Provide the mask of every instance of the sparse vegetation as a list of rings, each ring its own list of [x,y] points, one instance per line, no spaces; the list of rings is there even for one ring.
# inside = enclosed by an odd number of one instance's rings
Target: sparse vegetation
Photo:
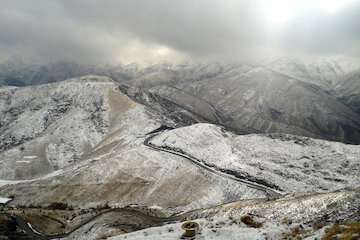
[[[248,226],[251,227],[255,228],[259,228],[262,227],[263,224],[259,222],[257,222],[253,219],[254,218],[248,215],[246,215],[241,217],[241,222],[242,222]]]
[[[56,202],[52,203],[48,206],[48,209],[55,210],[73,210],[73,208],[66,203]]]
[[[283,239],[284,240],[299,240],[303,239],[303,238],[306,233],[306,232],[303,227],[297,226],[292,228],[291,228],[290,232],[284,234]]]
[[[336,224],[326,230],[326,233],[322,240],[331,240],[335,239],[342,240],[353,240],[360,239],[360,222],[353,222],[355,223],[340,224]]]

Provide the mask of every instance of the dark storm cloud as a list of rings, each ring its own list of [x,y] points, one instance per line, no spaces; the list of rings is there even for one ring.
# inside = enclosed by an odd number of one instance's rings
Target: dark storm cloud
[[[40,0],[35,3],[31,1],[1,1],[2,7],[0,10],[0,27],[1,31],[0,40],[0,46],[1,52],[28,57],[33,57],[36,59],[48,61],[59,59],[84,59],[97,57],[101,58],[108,54],[109,49],[101,47],[97,40],[97,34],[101,34],[100,29],[86,29],[84,25],[79,21],[73,21],[67,17],[61,5],[51,1],[46,1]]]
[[[335,14],[312,12],[300,13],[294,17],[281,30],[273,30],[260,4],[261,0],[183,0],[179,1],[171,0],[43,0],[32,1],[11,0],[0,0],[0,60],[12,55],[17,55],[41,61],[50,61],[66,59],[88,62],[98,62],[127,61],[143,59],[153,60],[168,55],[173,59],[184,57],[193,59],[252,60],[267,57],[271,54],[323,54],[327,55],[336,54],[354,55],[359,54],[359,13],[360,8],[359,1]]]
[[[171,1],[167,0],[145,1],[141,0],[121,1],[106,1],[106,4],[98,4],[98,1],[91,1],[83,0],[74,5],[71,1],[63,2],[67,12],[84,22],[91,22],[96,24],[101,28],[106,28],[110,31],[125,31],[146,41],[150,41],[167,45],[186,52],[197,54],[207,54],[208,52],[221,51],[243,45],[239,40],[249,43],[255,43],[260,36],[259,29],[252,13],[255,12],[250,1],[228,1],[228,4],[223,1],[210,1],[206,0],[190,1]],[[78,13],[78,9],[84,10]]]

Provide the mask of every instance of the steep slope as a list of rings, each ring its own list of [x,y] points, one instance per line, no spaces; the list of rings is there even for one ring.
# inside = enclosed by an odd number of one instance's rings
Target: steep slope
[[[351,59],[341,58],[320,59],[310,62],[306,62],[299,59],[284,58],[280,58],[265,64],[265,66],[273,70],[312,84],[318,85],[323,89],[327,91],[333,91],[335,86],[343,81],[343,80],[346,75],[359,68],[360,66]]]
[[[11,107],[20,106],[17,116],[11,113],[6,115],[9,120],[3,127],[3,139],[17,139],[1,153],[2,177],[0,192],[0,196],[14,196],[13,205],[26,205],[45,206],[55,202],[60,202],[79,207],[99,206],[108,203],[113,206],[122,206],[133,204],[150,206],[157,205],[172,212],[197,208],[245,198],[266,197],[263,192],[226,178],[222,178],[198,167],[181,157],[166,153],[156,151],[144,145],[146,134],[164,124],[176,124],[149,108],[135,102],[120,92],[117,84],[107,78],[97,77],[87,77],[64,82],[33,87],[6,89],[4,94],[9,101],[5,105],[4,111]],[[45,118],[54,108],[62,111],[51,118]],[[66,111],[57,106],[63,106],[64,102],[71,102]],[[41,106],[40,110],[32,111],[34,105]],[[47,164],[51,167],[39,169]],[[56,97],[55,105],[51,99]],[[34,117],[23,120],[30,115]],[[24,133],[28,137],[24,137],[20,133]],[[53,167],[57,163],[57,168]]]
[[[247,233],[251,236],[281,236],[288,233],[292,227],[285,224],[280,216],[286,215],[299,225],[328,216],[332,222],[347,216],[353,219],[352,212],[358,208],[358,193],[354,191],[339,191],[344,188],[352,189],[359,185],[359,146],[355,146],[282,134],[265,134],[237,135],[212,124],[197,124],[185,127],[179,127],[199,121],[229,121],[222,116],[219,120],[218,111],[208,100],[195,100],[196,95],[181,95],[181,99],[189,99],[195,103],[185,109],[172,98],[172,94],[160,95],[158,90],[168,91],[167,86],[157,86],[146,91],[118,84],[107,77],[88,76],[82,78],[32,87],[1,87],[1,123],[2,151],[0,156],[2,176],[0,182],[0,196],[15,198],[9,204],[11,213],[22,214],[30,217],[33,212],[45,219],[54,215],[60,221],[51,221],[54,227],[63,221],[67,229],[73,229],[68,220],[78,216],[91,215],[103,210],[108,212],[81,225],[68,239],[94,239],[101,236],[112,236],[141,227],[112,220],[120,215],[115,212],[128,210],[125,206],[154,210],[160,216],[176,216],[175,220],[214,218],[225,232],[218,236],[230,239]],[[231,216],[240,219],[245,214],[258,214],[258,220],[264,222],[264,227],[256,231],[243,223],[231,225]],[[167,239],[179,238],[179,223],[158,229],[148,229],[155,240],[169,226],[177,229],[162,235]],[[283,198],[283,194],[304,191],[326,192],[335,190],[339,192],[319,194],[307,194]],[[152,224],[147,215],[131,215],[131,221],[143,221],[147,227]],[[213,223],[205,219],[203,233],[212,234]],[[226,75],[235,82],[239,81],[237,73]],[[215,78],[208,81],[204,79],[198,82],[218,83]],[[197,107],[208,110],[206,117]],[[253,76],[254,72],[250,71],[242,76]],[[134,233],[123,237],[140,236]],[[132,100],[145,102],[145,106]],[[281,87],[280,83],[274,80],[276,86]],[[228,218],[223,225],[221,218]],[[62,208],[51,210],[55,205]],[[294,214],[284,211],[293,209]],[[63,218],[64,211],[69,218]],[[63,229],[58,227],[57,231],[61,233]],[[277,227],[276,234],[271,229]],[[265,224],[266,219],[270,219],[269,223]]]
[[[360,161],[358,157],[360,153],[360,147],[345,144],[288,135],[275,134],[269,135],[234,135],[214,125],[206,124],[198,124],[187,127],[167,131],[153,138],[150,143],[157,146],[181,152],[192,156],[202,163],[215,169],[224,172],[287,192],[326,191],[332,191],[346,187],[354,188],[360,185],[360,179],[358,173],[360,169]]]
[[[109,205],[122,207],[131,204],[136,204],[148,206],[158,206],[166,211],[174,212],[209,206],[244,198],[265,197],[263,192],[225,178],[220,178],[216,175],[195,166],[185,159],[169,154],[156,151],[143,145],[144,133],[157,127],[155,121],[150,120],[142,107],[138,107],[123,114],[121,128],[114,132],[89,154],[88,158],[77,164],[64,168],[58,174],[32,181],[18,182],[14,185],[6,185],[0,188],[0,196],[14,196],[15,198],[12,204],[44,206],[54,202],[65,202],[72,206],[85,208],[109,203]]]
[[[239,75],[232,77],[219,77],[198,82],[180,84],[176,87],[181,90],[205,100],[213,106],[222,120],[222,124],[229,128],[243,132],[280,132],[326,139],[358,144],[360,141],[360,116],[347,107],[336,100],[336,98],[323,91],[320,87],[303,82],[265,68],[259,67]],[[170,96],[175,102],[178,95],[173,92]],[[188,100],[183,98],[181,103],[186,106]]]
[[[322,239],[357,239],[359,226],[359,208],[360,204],[359,197],[359,190],[355,191],[348,191],[320,194],[300,194],[269,202],[263,202],[259,200],[240,201],[204,210],[195,211],[185,215],[199,224],[200,228],[196,238],[203,239],[231,240],[246,239],[305,239],[309,240]],[[116,236],[108,239],[114,240],[131,239],[129,240],[147,239],[151,240],[164,239],[169,240],[182,238],[181,237],[184,232],[181,228],[182,223],[174,223],[163,226],[150,228],[127,234]],[[84,233],[87,239],[95,239],[93,233]],[[335,222],[339,223],[334,225]]]
[[[126,98],[116,95],[116,85],[111,79],[104,77],[89,76],[55,84],[41,85],[35,87],[15,88],[0,88],[0,156],[1,162],[0,179],[26,179],[40,176],[79,161],[86,152],[100,142],[105,135],[112,127],[117,108],[114,104],[119,101],[126,105]]]
[[[203,64],[181,64],[177,65],[159,64],[153,65],[145,68],[139,71],[138,75],[129,82],[132,86],[143,88],[149,88],[159,86],[173,86],[180,83],[185,82],[197,82],[206,79],[213,78],[225,74],[229,75],[234,74],[238,74],[251,68],[251,65],[236,65],[213,63]]]
[[[356,112],[360,114],[360,71],[356,71],[348,75],[346,79],[337,85],[336,88],[337,95],[340,101],[347,105],[351,108]]]

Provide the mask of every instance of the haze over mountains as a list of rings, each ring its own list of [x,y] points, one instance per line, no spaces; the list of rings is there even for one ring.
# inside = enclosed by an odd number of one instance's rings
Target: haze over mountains
[[[206,64],[184,64],[180,65],[158,64],[140,68],[136,64],[112,66],[93,66],[62,62],[42,66],[22,64],[17,61],[10,62],[0,66],[0,79],[3,85],[21,86],[61,81],[69,78],[92,74],[107,76],[122,84],[130,86],[134,89],[144,90],[168,100],[210,122],[220,124],[239,132],[251,133],[262,132],[281,132],[358,144],[360,140],[360,122],[358,102],[359,96],[358,66],[349,60],[322,59],[310,64],[294,59],[282,58],[260,65],[235,65],[214,63]]]
[[[181,239],[204,240],[300,240],[360,239],[360,0],[150,0],[38,0],[34,1],[0,0],[0,240],[118,240],[122,239],[177,240]]]

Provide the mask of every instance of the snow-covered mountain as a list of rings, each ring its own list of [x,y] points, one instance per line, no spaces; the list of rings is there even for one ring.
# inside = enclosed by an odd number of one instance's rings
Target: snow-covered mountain
[[[132,64],[111,71],[122,76],[116,79],[91,75],[52,83],[24,87],[0,86],[0,198],[14,198],[5,209],[7,214],[0,215],[0,237],[4,226],[17,226],[11,234],[38,236],[57,233],[61,239],[179,239],[182,233],[179,221],[192,219],[201,224],[199,238],[232,239],[247,236],[251,239],[289,239],[297,237],[312,239],[326,235],[325,229],[330,229],[336,221],[350,229],[354,228],[347,221],[359,221],[360,146],[331,141],[315,139],[319,138],[358,143],[360,139],[360,116],[320,86],[287,75],[263,66],[206,64],[177,66],[161,64],[145,68]]]
[[[98,66],[94,65],[79,64],[74,62],[63,61],[46,64],[31,64],[25,63],[20,60],[12,59],[4,63],[0,64],[0,85],[19,86],[35,85],[63,81],[71,78],[80,77],[86,75],[96,75],[107,76],[120,81],[125,81],[136,77],[139,73],[139,67],[135,64],[123,65],[119,64],[114,66],[110,65],[102,65]]]
[[[259,134],[241,135],[235,135],[215,125],[207,124],[197,124],[190,126],[168,131],[152,139],[151,143],[157,146],[175,149],[190,155],[207,165],[245,178],[249,178],[288,193],[292,192],[323,191],[335,190],[348,187],[355,188],[360,185],[360,178],[356,177],[360,169],[359,159],[360,147],[338,143],[290,135],[278,134],[263,135]]]
[[[337,85],[335,90],[336,90],[339,101],[340,101],[352,108],[355,112],[360,113],[360,71],[355,71],[347,76],[342,82]]]
[[[1,154],[1,173],[4,184],[17,184],[5,186],[2,190],[2,194],[15,196],[14,204],[50,204],[55,199],[77,206],[89,206],[100,205],[106,202],[115,206],[124,206],[133,203],[149,206],[159,205],[165,208],[184,210],[202,206],[208,206],[241,198],[264,197],[264,193],[241,184],[234,183],[230,187],[228,179],[219,179],[203,170],[198,169],[184,159],[152,150],[144,145],[146,134],[164,124],[172,125],[172,120],[160,115],[152,109],[138,104],[119,91],[118,84],[105,77],[89,76],[62,82],[31,87],[3,89],[4,102],[3,107],[4,117],[2,129],[3,147]],[[169,198],[162,198],[169,190],[174,194]]]
[[[142,214],[128,216],[123,223],[114,224],[115,215],[100,217],[84,225],[63,239],[96,239],[100,236],[115,237],[112,239],[178,239],[182,233],[180,224],[171,222],[192,219],[201,224],[201,232],[199,236],[217,239],[237,239],[240,235],[255,239],[265,237],[276,239],[288,235],[315,237],[324,236],[326,228],[331,228],[331,222],[358,221],[359,195],[358,190],[342,190],[357,188],[359,180],[358,173],[360,147],[288,135],[236,135],[212,124],[201,124],[153,133],[149,143],[166,151],[155,150],[143,144],[146,137],[141,133],[157,127],[156,115],[146,112],[142,106],[138,105],[122,114],[122,127],[108,136],[81,162],[65,168],[55,174],[31,181],[9,182],[0,189],[0,194],[14,197],[13,205],[47,206],[54,201],[64,202],[68,205],[85,209],[106,203],[113,207],[136,206],[149,207],[167,216],[175,216],[162,227],[151,228],[128,234],[116,236],[131,219],[135,217],[138,225],[144,224]],[[293,192],[293,194],[281,196],[276,200],[266,200],[266,194],[260,190],[226,177],[232,175],[285,193]],[[171,153],[171,151],[192,157],[205,164],[195,164],[188,159]],[[305,191],[321,192],[323,193],[297,193]],[[304,229],[294,233],[294,228]],[[38,224],[35,219],[32,224]]]
[[[45,64],[33,64],[27,63],[18,58],[12,58],[0,64],[0,85],[9,85],[18,86],[31,85],[61,81],[71,78],[86,75],[105,75],[119,81],[129,80],[133,79],[133,83],[138,86],[147,87],[167,83],[194,81],[215,77],[221,74],[228,77],[238,75],[255,67],[262,66],[297,79],[320,86],[327,91],[332,91],[334,87],[338,84],[349,74],[360,69],[360,65],[356,60],[344,57],[316,59],[312,61],[301,59],[282,57],[282,58],[266,60],[258,64],[232,64],[211,62],[209,63],[188,63],[178,64],[158,63],[147,66],[141,66],[136,63],[127,64],[105,65],[89,65],[66,61],[62,61]]]
[[[358,236],[358,223],[352,223],[360,220],[358,213],[353,207],[359,204],[359,191],[345,191],[333,193],[308,195],[297,194],[280,200],[265,202],[259,200],[241,201],[220,206],[208,209],[203,209],[190,213],[185,217],[198,223],[200,229],[197,238],[202,239],[228,240],[249,239],[257,239],[261,240],[272,239],[305,239],[309,240],[324,239],[341,239],[340,237],[350,236],[355,240]],[[155,240],[159,239],[170,240],[174,240],[178,239],[182,236],[183,232],[181,228],[182,223],[173,223],[163,226],[150,228],[128,234],[116,236],[108,239],[113,240],[121,240],[125,239],[130,240],[148,239]],[[93,239],[106,229],[98,227],[92,231],[85,228],[78,231],[72,237],[87,237],[87,239]],[[344,218],[348,222],[341,225],[328,225],[329,222],[344,222]]]
[[[206,78],[212,77],[224,72],[233,67],[232,65],[221,64],[217,63],[201,64],[185,64],[173,65],[165,63],[160,63],[147,66],[140,66],[136,63],[127,64],[105,65],[93,65],[81,64],[73,62],[62,61],[45,64],[30,64],[15,58],[0,64],[0,85],[19,86],[26,86],[63,81],[71,78],[80,77],[86,75],[96,75],[107,76],[117,81],[123,82],[127,82],[131,80],[132,84],[138,86],[145,87],[167,83],[171,83],[183,81],[197,81]]]
[[[105,77],[90,76],[57,83],[21,88],[7,87],[1,89],[2,102],[1,161],[1,178],[10,182],[22,179],[31,180],[5,188],[17,196],[16,201],[23,203],[45,203],[55,198],[59,200],[58,192],[67,192],[66,201],[79,205],[85,204],[94,189],[105,191],[104,186],[112,186],[111,182],[135,182],[143,190],[125,197],[127,189],[120,185],[118,190],[92,197],[91,204],[101,203],[105,199],[113,204],[132,203],[142,199],[141,204],[160,203],[157,195],[147,195],[149,191],[165,191],[171,189],[164,173],[178,182],[192,168],[186,160],[172,160],[182,158],[154,151],[144,145],[147,133],[164,124],[175,127],[188,124],[181,115],[186,113],[179,111],[171,112],[175,116],[167,116],[170,104],[156,97],[157,105],[143,106],[130,99],[120,91],[121,87],[115,82]],[[269,137],[258,135],[239,136],[230,141],[230,133],[224,133],[214,125],[201,124],[169,131],[161,134],[152,140],[156,142],[163,137],[177,148],[182,148],[181,142],[196,148],[182,150],[209,163],[228,170],[242,173],[246,177],[282,190],[286,192],[332,190],[343,187],[352,187],[357,184],[356,177],[351,177],[351,171],[356,171],[358,147],[298,137]],[[195,194],[193,199],[177,205],[185,207],[233,200],[237,198],[264,196],[262,192],[256,189],[249,191],[248,185],[236,184],[224,192],[223,186],[232,181],[226,178],[220,181],[215,175],[204,182],[199,180],[209,174],[199,169],[193,173],[194,179],[198,179],[199,189],[205,189],[211,186],[213,190]],[[32,201],[20,189],[21,195],[16,195],[17,189],[34,187],[37,195],[30,191]],[[254,159],[238,169],[231,161],[236,159]],[[56,189],[43,192],[36,188],[39,181],[42,186],[56,184]],[[282,184],[297,174],[293,191]],[[260,142],[256,151],[254,147],[238,152],[235,146],[255,145]],[[311,174],[325,164],[332,169],[328,172]],[[274,154],[268,163],[263,159],[270,154]],[[143,98],[150,99],[154,96],[145,92]],[[164,207],[169,207],[169,199],[164,199]],[[189,113],[188,117],[196,122],[196,116]],[[189,174],[183,186],[192,178]],[[336,172],[340,167],[344,168],[344,172]],[[302,177],[311,176],[308,182]],[[267,149],[279,149],[270,153]],[[286,154],[287,149],[295,150]],[[142,180],[134,180],[140,175]],[[220,162],[216,163],[210,159],[215,159]],[[76,198],[71,197],[76,191]],[[208,156],[212,151],[214,156]],[[280,172],[281,167],[286,172]],[[216,194],[210,197],[206,194]]]
[[[304,82],[263,67],[258,67],[234,75],[220,74],[213,78],[204,79],[200,81],[182,82],[178,84],[167,86],[158,86],[152,87],[147,91],[165,98],[205,118],[210,122],[223,125],[238,132],[259,133],[280,132],[346,142],[358,144],[360,140],[360,115],[342,103],[334,96],[315,85]]]
[[[12,87],[6,87],[0,88],[0,163],[0,175],[2,179],[26,179],[36,177],[62,168],[81,160],[84,154],[100,142],[112,127],[118,113],[116,104],[126,104],[126,98],[116,93],[116,83],[107,77],[88,76],[54,84],[48,84],[22,88]]]
[[[307,62],[299,59],[293,59],[284,57],[278,59],[267,62],[263,65],[273,70],[287,75],[294,78],[313,84],[317,85],[327,91],[333,91],[335,86],[343,81],[346,75],[360,68],[359,64],[355,62],[351,59],[341,58],[329,58],[317,59],[311,62]]]

